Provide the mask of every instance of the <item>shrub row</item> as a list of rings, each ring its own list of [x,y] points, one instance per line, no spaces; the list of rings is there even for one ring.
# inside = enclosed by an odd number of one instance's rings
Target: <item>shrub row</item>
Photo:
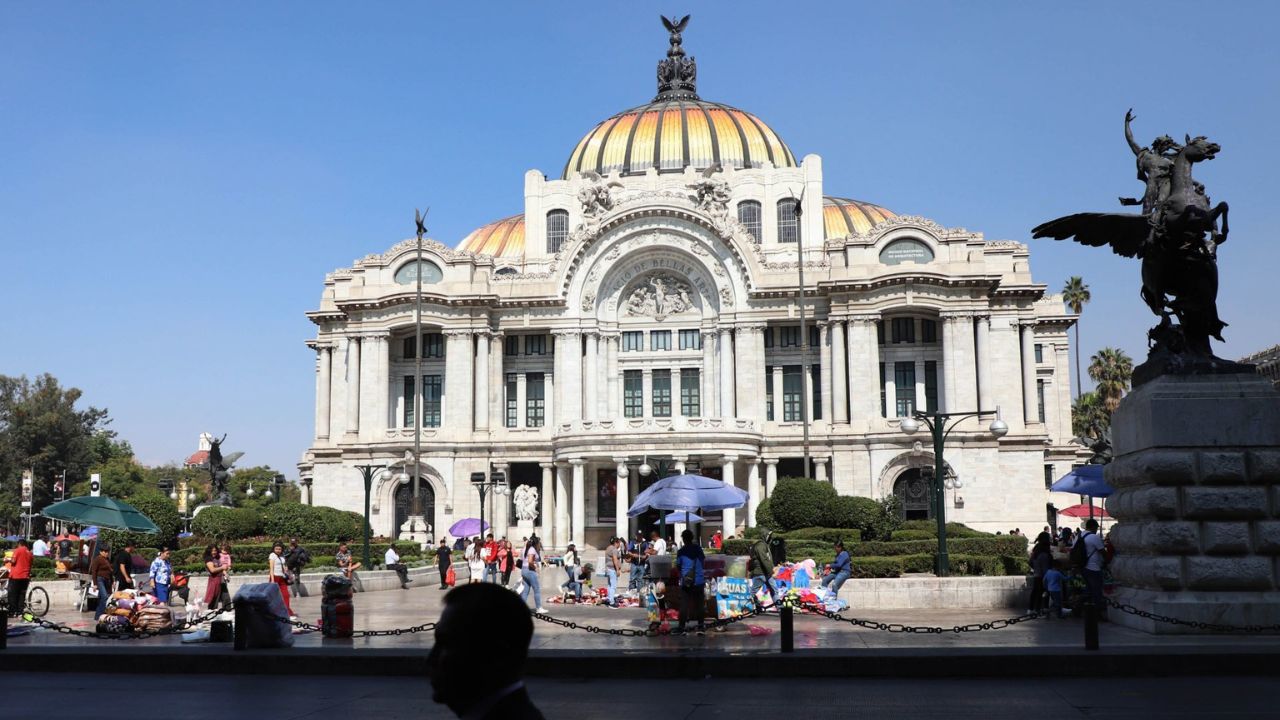
[[[236,539],[253,537],[263,533],[263,521],[260,513],[253,509],[245,508],[212,507],[202,510],[194,519],[191,526],[193,534],[201,537],[221,539]]]
[[[976,530],[959,523],[945,523],[948,537],[964,538],[977,537],[996,537],[992,534]],[[898,531],[918,531],[928,533],[928,537],[937,538],[937,523],[932,520],[911,520],[903,522]]]
[[[272,543],[233,544],[231,550],[233,561],[233,569],[244,563],[261,563],[265,569],[268,555],[272,552]],[[200,544],[176,550],[171,555],[171,562],[176,566],[193,564],[202,568],[202,554],[208,540]],[[322,557],[331,559],[336,554],[339,543],[333,542],[300,542],[312,557],[312,565],[316,565]],[[406,558],[422,555],[418,543],[408,542],[398,542],[394,544],[397,554]],[[380,561],[388,548],[389,543],[370,543],[371,555]],[[362,543],[349,543],[348,546],[354,557],[360,558],[362,552]],[[149,560],[156,555],[155,549],[143,548],[137,552]]]
[[[948,552],[963,554],[1019,557],[1025,555],[1027,548],[1025,539],[1016,537],[994,537],[989,537],[948,539]],[[884,556],[909,555],[934,552],[937,547],[937,539],[880,542],[872,541],[849,546],[850,553],[855,556]]]

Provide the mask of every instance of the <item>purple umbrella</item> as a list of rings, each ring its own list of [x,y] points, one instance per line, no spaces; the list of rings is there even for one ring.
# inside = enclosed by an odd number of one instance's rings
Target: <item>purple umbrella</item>
[[[481,534],[491,526],[487,522],[483,523],[479,518],[464,518],[454,523],[449,529],[448,534],[454,537],[467,537]]]

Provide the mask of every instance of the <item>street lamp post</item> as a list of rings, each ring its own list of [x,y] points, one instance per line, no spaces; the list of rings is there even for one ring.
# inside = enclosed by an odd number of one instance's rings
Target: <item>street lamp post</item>
[[[946,438],[957,425],[967,418],[996,414],[988,429],[992,436],[999,438],[1008,433],[1008,426],[1001,418],[999,406],[995,411],[980,411],[948,413],[916,411],[913,416],[902,419],[900,425],[903,432],[910,435],[918,431],[922,424],[931,431],[933,441],[935,466],[933,476],[935,515],[937,523],[938,547],[935,569],[935,574],[939,577],[949,576],[949,557],[947,549],[945,510],[945,471],[944,448]]]
[[[480,494],[480,505],[481,535],[484,536],[485,514],[485,501],[491,487],[495,496],[504,497],[510,492],[505,473],[498,471],[494,471],[488,476],[483,472],[475,472],[471,474],[471,482]]]
[[[370,557],[370,499],[372,482],[376,474],[387,469],[385,464],[379,465],[370,464],[353,466],[362,473],[364,485],[364,500],[363,555],[363,567],[372,568]]]

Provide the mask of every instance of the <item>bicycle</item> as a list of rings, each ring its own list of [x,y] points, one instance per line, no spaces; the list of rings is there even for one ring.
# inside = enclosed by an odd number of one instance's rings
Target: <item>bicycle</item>
[[[36,586],[30,588],[27,594],[25,610],[35,617],[44,617],[48,612],[50,608],[50,601],[47,591],[42,587]],[[9,580],[5,579],[0,582],[0,597],[8,598],[8,592]]]

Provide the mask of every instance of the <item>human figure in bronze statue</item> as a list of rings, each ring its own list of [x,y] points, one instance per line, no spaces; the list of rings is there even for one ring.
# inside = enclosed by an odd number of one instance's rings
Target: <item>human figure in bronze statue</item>
[[[1221,331],[1227,325],[1219,319],[1216,302],[1218,288],[1217,249],[1228,237],[1228,206],[1224,201],[1212,207],[1204,186],[1192,178],[1193,165],[1215,158],[1221,147],[1202,136],[1187,136],[1181,146],[1167,136],[1158,136],[1149,149],[1138,146],[1130,129],[1134,116],[1131,109],[1125,116],[1125,138],[1137,158],[1138,178],[1146,185],[1142,199],[1121,198],[1121,205],[1142,205],[1142,214],[1078,213],[1044,223],[1033,229],[1033,238],[1072,239],[1092,247],[1110,246],[1116,254],[1142,259],[1142,299],[1161,320],[1148,334],[1150,357],[1133,371],[1134,387],[1163,374],[1193,374],[1253,371],[1251,367],[1214,357],[1209,338],[1222,340]]]
[[[208,453],[208,459],[201,466],[209,472],[212,498],[210,505],[232,506],[228,487],[229,473],[234,464],[244,453],[240,452],[235,452],[224,458],[221,451],[221,444],[226,440],[226,433],[219,439],[210,439],[210,449]]]

